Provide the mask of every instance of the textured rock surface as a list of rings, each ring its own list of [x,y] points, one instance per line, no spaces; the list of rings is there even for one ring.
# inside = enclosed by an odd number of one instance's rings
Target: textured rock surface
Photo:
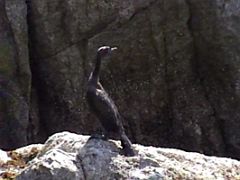
[[[240,158],[240,122],[239,75],[240,13],[239,9],[240,5],[239,0],[204,0],[200,2],[196,0],[141,0],[135,1],[127,0],[119,1],[71,0],[51,1],[45,0],[39,1],[27,0],[28,8],[28,15],[26,20],[27,8],[24,0],[7,0],[5,6],[1,0],[0,39],[0,133],[1,137],[0,148],[14,147],[28,143],[43,141],[51,134],[63,130],[69,130],[83,134],[90,133],[98,129],[99,124],[89,112],[85,102],[85,84],[92,66],[96,48],[102,45],[111,45],[118,46],[118,52],[104,63],[102,73],[102,83],[117,104],[123,117],[128,134],[133,142],[149,145],[175,147],[217,155],[222,155]],[[29,68],[27,26],[28,21],[31,69],[33,78],[32,82]]]
[[[161,0],[149,1],[142,0],[136,1],[80,1],[76,0],[51,2],[44,0],[42,1],[31,1],[29,6],[30,14],[31,56],[34,80],[39,98],[40,119],[44,123],[43,130],[50,134],[65,129],[69,129],[76,132],[87,133],[94,131],[99,125],[88,112],[84,97],[85,84],[91,68],[96,48],[106,44],[118,46],[120,50],[103,66],[102,75],[102,83],[112,96],[125,119],[125,125],[132,140],[141,143],[165,146],[173,146],[213,154],[239,157],[239,103],[238,95],[239,37],[237,33],[239,29],[239,1],[203,1],[199,2],[194,0],[166,1]]]
[[[88,137],[65,132],[53,135],[44,145],[42,151],[36,158],[29,162],[27,167],[17,176],[16,180],[39,180],[56,179],[60,180],[99,179],[137,179],[135,180],[144,179],[220,179],[240,179],[240,174],[239,170],[240,166],[240,162],[235,160],[224,158],[210,157],[195,153],[191,153],[173,149],[169,149],[150,147],[146,147],[138,145],[134,145],[134,148],[137,153],[137,155],[133,157],[126,157],[119,154],[119,148],[120,142],[113,141],[91,140],[87,141]]]
[[[5,151],[1,150],[0,151],[0,166],[5,163],[9,160],[10,160],[10,159]]]
[[[239,85],[240,75],[239,77],[240,59],[239,51],[240,49],[240,37],[239,33],[240,27],[240,10],[239,12],[240,2],[235,0],[227,1],[200,1],[193,0],[188,3],[191,10],[191,19],[188,21],[194,38],[195,60],[195,70],[205,93],[205,96],[210,104],[212,109],[212,113],[209,117],[209,121],[206,121],[207,125],[214,123],[214,118],[219,122],[214,124],[220,130],[226,153],[230,156],[240,158],[240,134],[239,130],[240,126],[240,90]],[[204,133],[204,136],[210,136],[213,141],[212,129],[209,129],[209,131]]]
[[[1,150],[0,151],[0,179],[15,179],[16,175],[20,174],[21,171],[26,167],[28,162],[31,160],[36,157],[36,156],[41,150],[43,146],[42,144],[35,144],[31,145],[24,147],[11,151],[6,152]]]
[[[0,146],[3,149],[15,148],[27,144],[27,134],[29,107],[30,87],[31,83],[30,82],[31,78],[30,73],[28,53],[28,42],[26,16],[26,5],[24,0],[10,0],[6,1],[2,0],[0,2],[0,137],[1,135]]]
[[[74,163],[75,161],[75,156],[68,154],[63,151],[55,149],[51,150],[45,154],[40,158],[33,163],[30,167],[23,171],[19,177],[16,179],[23,180],[32,180],[36,179],[43,180],[60,180],[58,179],[67,180],[75,180],[84,179],[83,173],[79,173],[82,171],[79,171]]]

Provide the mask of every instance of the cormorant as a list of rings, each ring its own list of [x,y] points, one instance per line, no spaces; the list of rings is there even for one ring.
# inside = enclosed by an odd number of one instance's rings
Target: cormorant
[[[93,71],[90,75],[87,86],[87,92],[86,96],[90,109],[97,117],[100,121],[105,131],[104,134],[106,139],[107,139],[109,134],[114,134],[120,137],[121,142],[125,155],[129,156],[133,156],[135,154],[134,153],[131,147],[131,141],[130,141],[125,133],[121,118],[121,117],[116,106],[113,101],[109,96],[99,81],[99,78],[101,62],[102,58],[103,58],[108,55],[113,51],[117,49],[116,47],[102,46],[104,47],[100,47],[97,51],[95,66],[95,67]]]

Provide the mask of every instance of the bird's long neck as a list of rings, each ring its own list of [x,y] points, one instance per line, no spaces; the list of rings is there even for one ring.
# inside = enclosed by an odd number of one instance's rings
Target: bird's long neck
[[[98,54],[97,53],[95,67],[92,73],[92,79],[96,84],[99,80],[100,71],[101,65],[101,56]]]

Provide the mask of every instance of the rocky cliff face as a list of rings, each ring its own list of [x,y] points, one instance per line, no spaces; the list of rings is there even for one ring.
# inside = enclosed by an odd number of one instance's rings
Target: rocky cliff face
[[[2,58],[1,77],[5,77],[1,82],[1,116],[0,123],[4,125],[0,132],[7,142],[0,142],[3,148],[8,141],[9,147],[15,147],[21,144],[43,140],[50,134],[63,130],[69,130],[80,133],[93,133],[99,126],[98,122],[89,112],[84,98],[86,81],[93,66],[93,61],[97,47],[104,45],[111,45],[118,46],[119,51],[104,63],[101,75],[102,84],[116,102],[123,117],[125,126],[129,135],[134,142],[159,146],[176,147],[212,154],[240,158],[239,105],[239,54],[240,4],[237,0],[224,1],[214,0],[210,2],[206,0],[200,2],[195,0],[168,0],[110,1],[96,1],[70,0],[52,1],[44,0],[40,1],[28,0],[27,2],[10,0],[6,5],[1,4],[2,11],[1,22],[6,28],[0,30],[0,36],[7,42],[2,46],[10,48],[10,54],[4,55],[7,59]],[[12,88],[4,86],[5,78],[14,80]],[[11,114],[15,117],[5,117],[10,108],[14,107]],[[11,100],[7,100],[5,92],[13,94]],[[4,48],[0,48],[0,54],[5,53]],[[16,135],[20,139],[14,143]],[[5,135],[6,127],[7,131],[11,136]],[[28,66],[31,65],[31,74]],[[28,59],[28,49],[30,56]]]
[[[1,148],[8,149],[8,148],[17,147],[28,143],[27,131],[29,116],[29,105],[31,82],[31,75],[29,66],[28,49],[28,36],[27,32],[26,7],[24,0],[12,0],[6,1],[1,0],[0,3],[0,137],[1,135],[0,144]]]

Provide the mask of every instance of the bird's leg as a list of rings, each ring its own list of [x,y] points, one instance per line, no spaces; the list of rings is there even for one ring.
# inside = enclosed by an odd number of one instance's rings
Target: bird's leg
[[[123,149],[124,154],[127,156],[134,156],[135,154],[131,146],[132,146],[132,144],[128,137],[127,136],[123,130],[120,135],[121,144]]]

